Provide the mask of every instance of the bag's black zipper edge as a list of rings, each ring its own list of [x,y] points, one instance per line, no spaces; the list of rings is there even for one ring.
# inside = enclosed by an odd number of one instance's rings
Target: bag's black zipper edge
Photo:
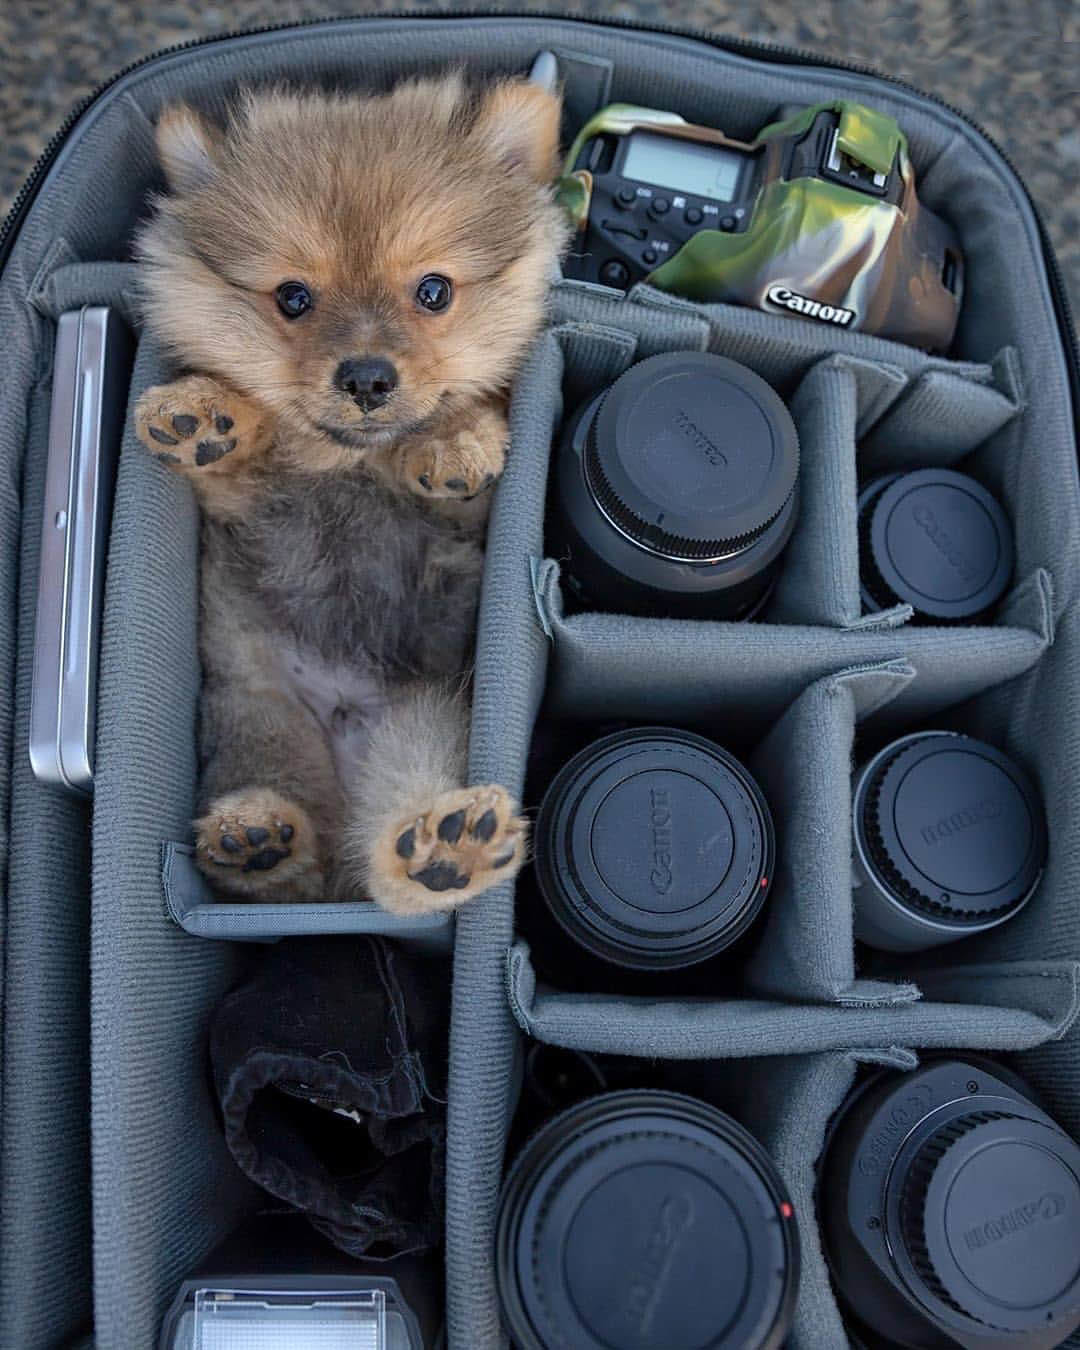
[[[679,37],[768,62],[805,65],[861,75],[894,85],[950,112],[976,131],[1008,167],[1025,195],[1037,226],[1057,321],[1065,338],[1066,360],[1072,389],[1074,421],[1080,450],[1080,347],[1070,301],[1052,241],[1041,210],[1009,155],[969,114],[940,97],[865,64],[834,60],[811,52],[750,39],[704,33],[682,26],[650,23],[622,18],[601,18],[565,11],[460,10],[406,11],[302,19],[201,36],[151,52],[112,74],[74,106],[43,150],[17,194],[0,230],[0,269],[6,264],[13,242],[43,180],[64,141],[87,110],[118,81],[155,60],[221,41],[356,20],[505,19],[563,21]]]

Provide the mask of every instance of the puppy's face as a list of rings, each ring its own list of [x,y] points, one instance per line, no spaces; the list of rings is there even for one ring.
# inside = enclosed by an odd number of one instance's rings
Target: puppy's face
[[[309,469],[331,469],[506,386],[542,318],[546,285],[567,233],[549,188],[556,167],[559,107],[553,95],[520,81],[506,81],[478,95],[457,76],[402,84],[386,96],[358,97],[276,93],[246,95],[221,133],[184,106],[170,109],[159,122],[159,147],[171,190],[139,238],[148,323],[188,368],[217,375],[267,405]]]

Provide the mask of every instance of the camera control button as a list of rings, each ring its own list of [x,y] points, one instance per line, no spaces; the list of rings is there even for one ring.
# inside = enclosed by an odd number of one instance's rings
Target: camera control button
[[[621,207],[630,208],[635,204],[637,197],[635,189],[625,187],[620,189],[616,195],[616,201]]]
[[[700,224],[703,218],[703,213],[700,207],[692,206],[686,209],[684,218],[687,224],[692,225],[696,225]]]
[[[732,215],[726,215],[720,219],[719,223],[721,230],[728,232],[733,231],[736,226],[736,218]]]
[[[602,284],[621,290],[627,288],[629,281],[629,270],[623,262],[617,259],[611,259],[599,269],[599,279]]]
[[[639,227],[631,223],[618,219],[605,218],[601,222],[601,228],[611,234],[624,236],[637,241],[643,241],[647,238],[648,230],[643,226]]]
[[[651,214],[655,216],[660,216],[666,214],[670,208],[670,203],[668,199],[664,197],[654,197],[649,208]]]
[[[642,260],[645,264],[650,265],[654,264],[657,260],[658,255],[655,249],[651,248],[646,248],[642,254]]]

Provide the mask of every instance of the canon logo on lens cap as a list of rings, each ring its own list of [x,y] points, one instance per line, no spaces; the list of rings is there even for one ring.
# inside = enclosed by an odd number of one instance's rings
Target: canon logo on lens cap
[[[670,890],[674,880],[672,869],[672,811],[669,791],[660,787],[652,787],[650,791],[651,810],[650,821],[653,849],[653,867],[650,878],[655,889],[664,895]]]
[[[985,1221],[964,1233],[964,1240],[970,1250],[975,1251],[1020,1233],[1035,1223],[1061,1218],[1066,1213],[1067,1199],[1059,1192],[1052,1192],[1026,1204],[1015,1207],[1007,1213]]]
[[[961,808],[947,817],[921,827],[921,834],[928,844],[932,845],[954,836],[962,831],[999,818],[1005,809],[1001,802],[990,798],[986,799]]]
[[[693,1224],[695,1209],[692,1197],[688,1192],[665,1197],[657,1209],[655,1221],[645,1235],[640,1260],[635,1269],[630,1270],[628,1284],[628,1314],[642,1338],[651,1335],[656,1314],[681,1243]]]
[[[964,556],[960,548],[950,537],[946,530],[938,521],[932,509],[927,504],[920,504],[912,511],[912,517],[917,525],[923,530],[948,563],[968,582],[974,586],[980,579],[977,569]]]

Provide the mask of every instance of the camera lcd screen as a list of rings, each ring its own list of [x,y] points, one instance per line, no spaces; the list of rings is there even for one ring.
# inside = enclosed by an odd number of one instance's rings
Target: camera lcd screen
[[[740,170],[744,156],[729,150],[649,132],[633,132],[629,138],[622,168],[622,176],[672,190],[726,202],[734,199]]]

